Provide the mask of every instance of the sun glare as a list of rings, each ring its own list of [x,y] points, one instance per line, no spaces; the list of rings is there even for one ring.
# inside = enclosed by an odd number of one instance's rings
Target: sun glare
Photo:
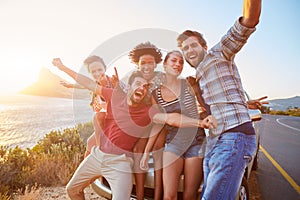
[[[21,90],[27,87],[36,81],[37,81],[38,77],[39,69],[37,68],[29,68],[23,69],[25,68],[20,67],[20,65],[14,65],[17,67],[13,67],[5,69],[1,69],[0,80],[0,94],[7,94],[16,93]],[[5,65],[8,66],[10,65]]]

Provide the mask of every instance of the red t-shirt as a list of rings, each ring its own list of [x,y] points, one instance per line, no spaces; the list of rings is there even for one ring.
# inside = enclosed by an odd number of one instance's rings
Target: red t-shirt
[[[120,89],[102,88],[102,95],[107,103],[107,111],[104,126],[104,132],[101,136],[100,141],[100,148],[103,152],[113,154],[122,154],[124,153],[130,156],[133,148],[138,139],[142,137],[148,137],[149,132],[151,127],[152,116],[159,111],[149,109],[152,107],[144,103],[142,103],[135,107],[129,106],[127,103],[127,95]]]

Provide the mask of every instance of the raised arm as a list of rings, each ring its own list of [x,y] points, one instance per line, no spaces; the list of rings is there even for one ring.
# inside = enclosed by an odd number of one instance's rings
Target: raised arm
[[[97,94],[101,96],[102,92],[102,86],[99,85],[91,79],[81,74],[77,73],[64,65],[61,61],[60,58],[54,58],[52,62],[54,66],[55,66],[59,69],[67,74],[71,77],[78,83],[84,87]]]
[[[216,128],[217,125],[216,120],[214,117],[210,115],[206,117],[206,118],[202,120],[198,119],[193,119],[195,118],[188,117],[182,114],[176,113],[164,113],[160,112],[162,113],[156,113],[153,117],[153,121],[154,123],[163,125],[167,124],[171,126],[178,127],[198,127],[210,129]],[[152,95],[151,101],[153,106],[157,106],[157,102],[155,100],[153,96]]]
[[[252,28],[256,26],[259,22],[260,15],[261,11],[261,0],[244,0],[243,11],[243,15],[240,21],[240,23],[244,26],[249,27],[247,28]]]
[[[204,119],[203,120],[191,118],[181,114],[177,113],[158,113],[154,115],[153,119],[154,123],[163,124],[167,124],[171,126],[180,127],[198,127],[211,129],[216,127],[217,126],[216,121],[214,117],[210,115]]]
[[[84,87],[78,84],[74,83],[74,84],[64,81],[60,81],[60,84],[65,87],[68,88],[84,89],[86,89]]]

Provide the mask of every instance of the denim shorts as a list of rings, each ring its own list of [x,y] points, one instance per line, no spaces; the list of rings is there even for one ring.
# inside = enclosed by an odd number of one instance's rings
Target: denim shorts
[[[255,154],[256,150],[256,135],[247,135],[243,133],[239,132],[227,132],[220,135],[212,149],[208,152],[204,158],[203,168],[204,172],[204,181],[202,193],[202,200],[229,199],[234,199],[237,193],[242,180],[245,169],[247,165],[251,160]]]
[[[171,152],[178,156],[178,157],[182,157],[184,159],[194,157],[199,157],[199,151],[200,153],[202,148],[203,142],[199,143],[195,141],[184,151],[181,145],[179,144],[171,143],[167,143],[166,142],[164,151],[167,152]]]

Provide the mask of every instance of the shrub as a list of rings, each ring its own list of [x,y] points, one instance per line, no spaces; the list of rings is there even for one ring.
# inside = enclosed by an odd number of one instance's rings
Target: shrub
[[[78,124],[76,127],[77,130],[79,134],[82,139],[82,140],[85,145],[87,144],[87,140],[90,135],[94,132],[94,128],[92,122],[87,122],[89,123],[82,124]]]
[[[11,198],[11,196],[7,194],[9,193],[7,191],[3,193],[0,192],[0,199],[3,200],[10,200]]]
[[[21,189],[25,189],[25,181],[27,176],[29,175],[28,170],[29,165],[27,152],[28,151],[20,149],[17,145],[17,147],[10,149],[7,148],[7,150],[5,154],[1,153],[0,168],[0,193],[4,194],[7,192],[9,195],[14,191],[21,188]],[[1,147],[2,153],[5,148],[6,147]]]
[[[85,148],[83,141],[78,133],[80,130],[86,139],[93,132],[91,123],[86,125],[79,125],[74,128],[68,128],[61,131],[52,131],[44,136],[33,148],[24,150],[18,147],[10,149],[4,146],[0,146],[0,199],[9,199],[12,193],[18,191],[24,193],[34,186],[51,186],[66,185],[69,180],[80,163],[83,159]]]
[[[44,191],[42,190],[44,189],[39,189],[37,185],[35,185],[31,187],[27,186],[26,186],[24,191],[23,192],[19,190],[18,190],[16,195],[18,195],[18,196],[17,200],[40,200],[42,196]],[[16,199],[15,197],[14,199]]]
[[[32,154],[38,154],[34,156],[36,161],[33,167],[33,177],[36,183],[46,186],[50,186],[65,185],[69,180],[76,169],[82,160],[85,148],[76,129],[72,128],[73,129],[65,129],[62,133],[59,131],[52,131],[46,135],[44,139],[40,140],[37,145],[32,148]]]
[[[300,117],[300,108],[296,107],[293,107],[289,106],[285,111],[281,110],[271,110],[271,108],[266,106],[262,106],[261,111],[263,113],[274,115],[280,115],[295,116]]]

